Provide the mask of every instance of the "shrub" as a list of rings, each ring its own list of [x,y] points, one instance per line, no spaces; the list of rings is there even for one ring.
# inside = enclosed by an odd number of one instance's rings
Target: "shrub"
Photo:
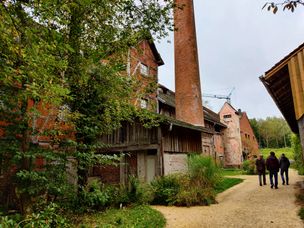
[[[304,219],[304,207],[303,207],[299,210],[298,214],[303,221]]]
[[[213,188],[220,180],[221,178],[221,174],[220,176],[221,171],[214,161],[210,156],[204,156],[198,155],[194,154],[196,155],[190,155],[188,158],[188,170],[191,182],[195,182],[192,184],[197,185],[205,188],[209,187]]]
[[[77,208],[77,210],[100,210],[104,208],[110,201],[110,197],[107,191],[102,191],[101,187],[101,183],[97,181],[93,181],[88,185],[86,189],[82,189],[82,190],[78,196],[75,203],[76,203],[75,208]]]
[[[179,178],[181,178],[181,175],[167,175],[169,176],[164,176],[156,178],[155,180],[151,182],[151,185],[154,192],[154,198],[152,202],[153,204],[166,205],[173,205],[175,201],[177,193],[179,192],[180,187]]]
[[[170,175],[163,177],[158,178],[151,183],[154,190],[155,197],[153,202],[154,204],[171,205],[183,206],[206,205],[215,202],[215,194],[214,187],[220,180],[220,170],[212,159],[211,157],[206,157],[199,155],[192,155],[188,157],[188,173],[184,174],[180,174]]]
[[[294,152],[295,167],[300,175],[304,175],[304,164],[302,150],[300,140],[298,136],[294,134],[293,133],[291,140],[292,144],[292,148]]]
[[[244,173],[248,175],[252,175],[255,174],[255,160],[245,160],[243,163],[243,164],[242,168]]]
[[[26,227],[45,227],[43,228],[60,227],[64,228],[66,227],[70,227],[70,226],[67,220],[61,215],[62,213],[60,210],[58,205],[54,203],[51,203],[48,205],[42,210],[38,212],[35,212],[25,217],[23,220],[19,218],[6,216],[0,218],[0,228],[4,228],[13,227],[17,228]]]
[[[153,191],[150,185],[145,183],[141,183],[137,177],[131,176],[130,175],[128,183],[124,189],[126,192],[125,204],[145,204],[150,203],[153,199]]]
[[[174,201],[174,205],[179,206],[185,206],[206,205],[210,205],[210,204],[215,202],[215,192],[213,188],[206,186],[201,185],[196,183],[202,183],[200,182],[193,181],[189,175],[184,175],[179,179],[180,187],[179,191],[176,195]]]

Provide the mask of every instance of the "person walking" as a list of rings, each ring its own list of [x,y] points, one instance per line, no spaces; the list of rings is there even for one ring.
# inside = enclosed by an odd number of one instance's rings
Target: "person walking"
[[[263,184],[266,185],[266,175],[265,160],[263,159],[263,155],[260,155],[258,159],[257,158],[255,163],[259,178],[259,183],[261,187],[262,185],[262,177],[263,179]]]
[[[285,185],[284,173],[285,173],[286,183],[288,186],[289,184],[288,169],[289,169],[290,163],[289,159],[286,157],[284,153],[281,156],[279,163],[280,165],[280,172],[283,186],[284,185]]]
[[[275,154],[272,150],[270,153],[270,156],[267,158],[266,163],[267,170],[269,170],[269,174],[270,180],[271,188],[275,187],[275,189],[278,189],[278,174],[280,166],[279,161],[275,155]],[[273,183],[273,179],[274,177],[274,181]]]

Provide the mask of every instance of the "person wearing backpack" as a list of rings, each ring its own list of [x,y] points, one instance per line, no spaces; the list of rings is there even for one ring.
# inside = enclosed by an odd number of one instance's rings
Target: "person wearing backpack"
[[[270,156],[267,158],[266,163],[267,170],[269,171],[269,175],[270,179],[271,188],[275,187],[275,189],[278,189],[278,174],[280,166],[279,161],[275,155],[275,154],[272,150],[270,153]],[[273,179],[274,177],[274,181],[273,183]]]

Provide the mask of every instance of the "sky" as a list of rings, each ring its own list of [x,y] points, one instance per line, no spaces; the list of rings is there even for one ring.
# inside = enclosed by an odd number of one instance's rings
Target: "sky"
[[[304,7],[300,7],[293,13],[286,11],[279,10],[276,15],[262,8],[267,0],[223,0],[219,1],[211,0],[194,0],[196,27],[202,91],[204,93],[220,95],[227,95],[233,90],[231,97],[231,103],[236,109],[240,109],[247,112],[249,118],[265,118],[269,116],[282,116],[278,109],[263,85],[258,78],[292,51],[304,42]],[[174,40],[172,32],[170,36],[156,43],[157,48],[166,65],[159,67],[159,82],[174,91]],[[205,104],[215,112],[219,111],[225,100],[202,97]]]

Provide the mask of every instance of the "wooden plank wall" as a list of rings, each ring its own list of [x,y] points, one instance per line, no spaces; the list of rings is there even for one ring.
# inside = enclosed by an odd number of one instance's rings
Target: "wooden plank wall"
[[[109,144],[115,146],[127,146],[142,145],[157,144],[158,142],[158,128],[152,128],[148,129],[143,127],[142,124],[138,123],[124,123],[121,128],[120,128],[116,130],[111,134],[102,136],[101,141],[107,144]]]
[[[201,153],[202,151],[201,134],[201,132],[193,130],[174,126],[172,130],[171,131],[168,129],[164,128],[162,129],[163,135],[163,150],[166,152],[179,153],[183,153],[196,152]]]
[[[292,57],[288,63],[289,72],[293,98],[295,109],[296,119],[299,120],[304,114],[304,51],[302,48],[302,50],[298,52],[295,56]]]

